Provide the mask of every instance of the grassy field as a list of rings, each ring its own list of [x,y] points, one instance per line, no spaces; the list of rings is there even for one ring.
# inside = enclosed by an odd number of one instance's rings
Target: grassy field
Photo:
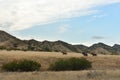
[[[41,72],[24,72],[20,73],[16,72],[12,73],[14,72],[10,73],[12,72],[6,72],[0,73],[0,80],[120,80],[120,70],[96,70],[92,71],[94,70],[90,70],[88,71],[66,71],[62,72],[64,71],[58,72],[47,72],[49,71]]]
[[[78,57],[85,57],[82,55],[78,53],[68,53],[68,55],[62,55],[62,54],[58,52],[59,53],[53,52],[33,52],[29,51],[25,52],[21,51],[0,51],[0,68],[2,65],[3,64],[13,60],[28,59],[36,61],[40,63],[41,63],[42,66],[40,71],[36,72],[2,72],[4,71],[0,70],[0,80],[120,80],[120,56],[118,55],[99,55],[95,57],[88,55],[90,56],[86,57],[85,58],[91,61],[93,66],[91,70],[77,71],[63,71],[59,72],[47,71],[47,69],[51,63],[52,63],[59,59],[63,58]]]

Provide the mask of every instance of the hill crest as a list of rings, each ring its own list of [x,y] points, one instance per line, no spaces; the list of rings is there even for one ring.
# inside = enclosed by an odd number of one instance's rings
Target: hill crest
[[[46,41],[46,40],[42,42],[32,39],[30,40],[21,40],[15,37],[4,31],[0,30],[0,49],[19,50],[24,50],[39,51],[51,51],[55,52],[53,51],[58,52],[64,51],[71,52],[79,52],[88,51],[88,50],[92,52],[95,52],[101,54],[120,54],[120,45],[116,44],[114,46],[110,46],[103,43],[101,43],[93,44],[93,45],[89,47],[84,45],[73,45],[66,42],[60,40],[52,42],[50,41]]]

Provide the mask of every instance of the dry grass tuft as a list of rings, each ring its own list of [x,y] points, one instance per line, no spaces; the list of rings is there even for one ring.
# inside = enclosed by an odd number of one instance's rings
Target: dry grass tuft
[[[47,72],[49,71],[41,72],[24,72],[20,73],[19,71],[19,73],[17,72],[11,73],[13,72],[6,72],[0,73],[0,80],[120,80],[120,70],[94,70],[96,71],[92,70],[88,71],[84,70],[86,71],[69,71],[53,72]]]

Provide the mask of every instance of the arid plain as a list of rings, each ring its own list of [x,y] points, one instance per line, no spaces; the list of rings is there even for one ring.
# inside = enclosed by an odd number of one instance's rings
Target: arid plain
[[[64,59],[72,57],[84,57],[82,54],[78,53],[69,53],[66,55],[62,55],[62,53],[58,52],[41,52],[23,51],[7,51],[4,50],[0,51],[0,66],[1,68],[2,64],[15,60],[28,59],[36,61],[42,64],[40,65],[42,66],[40,71],[30,72],[5,72],[1,70],[0,71],[0,80],[120,80],[120,56],[118,55],[104,55],[92,56],[90,55],[86,57],[85,58],[91,61],[92,63],[92,68],[90,70],[74,71],[61,71],[57,72],[53,71],[49,71],[47,70],[50,64],[51,64],[57,60],[60,59]]]

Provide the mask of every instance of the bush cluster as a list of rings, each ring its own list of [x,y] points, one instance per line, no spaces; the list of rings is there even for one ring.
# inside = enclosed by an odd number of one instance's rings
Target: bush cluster
[[[21,60],[19,61],[13,61],[3,65],[2,68],[3,70],[8,71],[14,71],[12,72],[17,71],[35,71],[40,69],[41,66],[42,65],[34,61],[28,60]]]
[[[58,71],[72,70],[81,70],[88,69],[92,67],[91,62],[84,58],[71,58],[69,59],[63,60],[59,60],[57,61],[53,64],[51,64],[49,69],[51,70]]]

